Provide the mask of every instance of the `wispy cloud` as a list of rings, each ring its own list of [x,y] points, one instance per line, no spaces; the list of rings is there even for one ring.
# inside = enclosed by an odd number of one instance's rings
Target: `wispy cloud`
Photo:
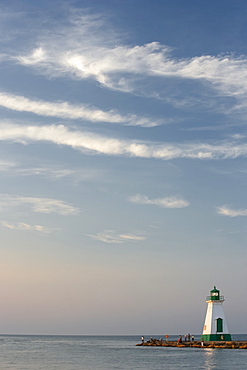
[[[48,234],[54,231],[55,230],[61,230],[59,229],[49,228],[39,225],[32,225],[25,223],[21,222],[15,223],[11,223],[4,221],[1,222],[1,223],[3,227],[13,230],[28,231],[41,233]]]
[[[0,128],[0,141],[10,141],[24,143],[39,141],[50,142],[59,145],[65,145],[78,150],[88,153],[123,156],[130,156],[144,158],[153,158],[167,160],[178,158],[201,159],[222,159],[242,157],[247,157],[247,144],[243,142],[239,143],[235,141],[214,141],[213,144],[207,143],[165,144],[144,142],[131,140],[121,140],[109,137],[98,135],[91,132],[85,132],[77,130],[70,130],[63,125],[39,126],[28,126],[20,125],[2,124]]]
[[[105,231],[97,233],[96,235],[87,234],[90,238],[106,243],[121,244],[125,242],[126,241],[133,241],[131,242],[141,241],[146,239],[146,237],[138,235],[130,234],[117,234],[115,231],[111,230],[105,230]]]
[[[231,135],[231,138],[235,140],[241,140],[246,139],[246,135],[242,134],[236,134],[238,133]]]
[[[51,180],[57,180],[65,178],[70,178],[76,183],[84,181],[89,181],[98,179],[102,177],[106,172],[100,168],[92,168],[87,166],[83,167],[71,167],[69,168],[65,166],[61,165],[51,165],[29,166],[25,163],[24,165],[21,161],[15,162],[6,161],[2,160],[0,163],[0,172],[5,172],[12,176],[41,176]]]
[[[11,170],[16,167],[16,163],[8,161],[1,160],[0,163],[0,171],[3,172]]]
[[[161,124],[164,120],[157,120],[146,117],[139,117],[133,114],[131,114],[124,116],[113,110],[109,111],[105,111],[84,105],[73,105],[66,102],[49,102],[41,100],[32,100],[25,97],[6,93],[4,92],[0,92],[0,106],[16,111],[33,113],[37,115],[51,117],[58,117],[64,119],[81,119],[93,122],[101,122],[118,123],[128,125],[148,127],[153,127]]]
[[[247,216],[247,209],[240,209],[236,210],[232,209],[225,205],[226,206],[218,207],[217,209],[217,213],[222,215],[232,217],[243,216]]]
[[[49,214],[52,213],[56,213],[62,215],[74,215],[79,213],[79,209],[68,204],[63,201],[49,198],[25,197],[16,195],[4,194],[0,194],[0,212],[4,212],[11,207],[18,207],[29,206],[33,212]]]
[[[67,178],[73,179],[75,183],[84,181],[88,181],[95,180],[101,177],[104,173],[103,169],[83,168],[68,168],[60,166],[54,166],[35,167],[23,168],[24,167],[15,168],[15,172],[19,175],[24,176],[42,176],[51,180],[57,180]]]
[[[174,196],[163,198],[150,199],[146,196],[137,194],[128,198],[129,201],[137,204],[148,205],[155,205],[166,208],[183,208],[189,206],[189,202],[177,196]]]
[[[147,237],[137,235],[129,234],[120,234],[119,237],[124,240],[137,241],[145,240],[146,238]]]
[[[138,45],[131,47],[124,45],[114,47],[104,46],[105,42],[100,46],[93,41],[90,48],[86,50],[83,41],[80,45],[70,40],[70,34],[66,35],[67,43],[75,44],[69,51],[64,48],[64,44],[58,45],[53,51],[51,39],[49,44],[44,42],[43,47],[38,47],[24,56],[20,56],[16,58],[21,64],[27,65],[31,65],[45,69],[57,74],[74,74],[79,78],[94,78],[103,85],[109,87],[128,91],[129,87],[127,74],[133,75],[129,82],[133,81],[134,75],[139,76],[179,77],[189,79],[205,80],[211,83],[213,87],[219,89],[225,94],[231,94],[232,96],[241,95],[246,92],[246,87],[242,80],[246,81],[247,75],[246,69],[247,59],[243,58],[236,58],[232,55],[218,56],[211,56],[209,55],[179,60],[171,58],[171,48],[155,42],[143,45]],[[58,40],[55,38],[54,43]]]
[[[227,228],[229,229],[220,229],[216,230],[216,233],[220,235],[227,235],[240,234],[247,233],[247,229],[231,229]]]
[[[33,50],[32,53],[26,56],[19,57],[19,61],[23,64],[28,65],[39,64],[37,63],[45,62],[47,58],[46,54],[44,50],[42,47],[38,47]]]
[[[80,79],[90,78],[109,88],[129,92],[138,92],[140,88],[139,80],[148,77],[173,78],[180,78],[193,81],[205,82],[223,96],[232,96],[240,101],[239,107],[246,105],[247,79],[247,60],[245,56],[237,57],[233,54],[225,55],[206,55],[180,59],[172,57],[172,51],[170,47],[156,42],[140,45],[128,46],[117,31],[112,32],[109,19],[105,20],[101,14],[94,14],[84,10],[77,10],[70,13],[69,24],[62,24],[58,29],[52,29],[52,35],[45,30],[37,41],[35,48],[31,47],[28,52],[21,52],[16,56],[10,56],[14,60],[23,65],[35,68],[40,72],[53,76],[67,75]],[[155,93],[151,94],[155,97]]]

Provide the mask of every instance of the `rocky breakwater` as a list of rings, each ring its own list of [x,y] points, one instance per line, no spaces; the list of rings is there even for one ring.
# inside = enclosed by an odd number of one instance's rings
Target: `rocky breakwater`
[[[184,341],[180,343],[176,341],[167,341],[155,339],[151,339],[151,340],[141,343],[135,345],[138,346],[150,346],[157,347],[155,346],[170,347],[184,347],[205,348],[211,348],[230,349],[247,349],[247,341],[217,341],[213,342],[209,341],[208,342],[194,341]]]

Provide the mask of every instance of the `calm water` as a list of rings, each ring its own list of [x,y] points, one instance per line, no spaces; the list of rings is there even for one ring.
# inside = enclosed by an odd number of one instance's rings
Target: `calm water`
[[[140,337],[134,336],[0,336],[0,369],[3,370],[70,370],[127,369],[157,370],[162,369],[172,370],[183,369],[218,369],[222,370],[233,369],[247,369],[247,350],[230,349],[172,348],[146,347],[137,347],[134,345],[140,341]],[[232,339],[239,340],[247,340],[247,335],[235,335]],[[178,338],[171,336],[170,340]],[[152,336],[156,339],[160,336]]]

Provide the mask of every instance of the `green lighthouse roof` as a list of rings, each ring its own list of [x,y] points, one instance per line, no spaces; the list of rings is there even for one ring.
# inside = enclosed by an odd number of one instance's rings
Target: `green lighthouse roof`
[[[210,292],[210,299],[213,300],[220,300],[220,291],[215,287],[217,286],[214,286],[214,290],[213,288]]]
[[[215,286],[214,285],[214,289],[213,289],[209,292],[219,292],[219,290],[215,288],[217,287]]]

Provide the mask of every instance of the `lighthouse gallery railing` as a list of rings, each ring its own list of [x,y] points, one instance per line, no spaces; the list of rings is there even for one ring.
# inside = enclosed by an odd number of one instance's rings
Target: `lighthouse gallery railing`
[[[219,296],[219,299],[216,299],[215,295],[214,297],[210,296],[207,296],[206,299],[206,301],[224,301],[224,296]]]

